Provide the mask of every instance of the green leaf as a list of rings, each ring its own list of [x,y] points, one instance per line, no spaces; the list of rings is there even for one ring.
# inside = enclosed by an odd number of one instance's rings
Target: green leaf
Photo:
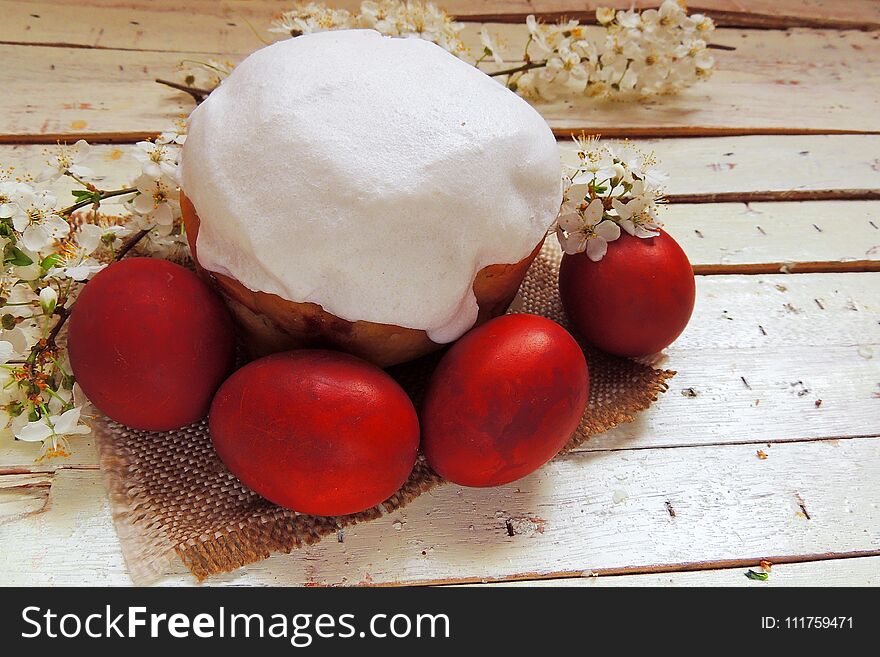
[[[76,199],[76,203],[98,203],[101,199],[101,192],[97,190],[97,192],[86,189],[75,189],[70,192]]]
[[[6,257],[6,262],[18,266],[28,266],[33,264],[33,260],[17,247],[13,246],[11,249],[11,255]]]
[[[748,579],[762,581],[767,581],[769,577],[769,574],[765,572],[757,572],[750,569],[744,574]]]
[[[51,254],[42,260],[41,264],[41,268],[46,272],[60,262],[62,258],[59,254]]]

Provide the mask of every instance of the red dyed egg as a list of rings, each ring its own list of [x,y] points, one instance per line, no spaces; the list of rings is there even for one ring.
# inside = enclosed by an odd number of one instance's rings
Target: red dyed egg
[[[575,329],[590,343],[607,352],[621,356],[636,357],[657,353],[673,342],[685,328],[693,311],[695,299],[695,283],[693,270],[684,252],[674,239],[662,230],[656,238],[639,238],[623,233],[618,240],[611,243],[605,256],[598,262],[591,261],[585,253],[563,256],[559,280],[560,293],[564,308]]]
[[[429,385],[421,415],[423,451],[431,467],[442,476],[460,485],[480,487],[501,485],[518,479],[534,471],[558,453],[576,430],[588,399],[589,379],[587,365],[581,348],[563,328],[551,320],[534,315],[514,314],[494,319],[468,333],[455,344],[442,359]]]
[[[419,422],[411,400],[399,385],[381,369],[344,353],[319,350],[298,350],[271,355],[249,364],[230,377],[217,392],[208,419],[214,447],[229,470],[251,489],[274,503],[306,514],[332,516],[355,513],[377,505],[395,493],[407,479],[415,462],[419,443]]]
[[[231,320],[223,303],[205,283],[185,268],[162,259],[132,258],[111,265],[99,273],[86,285],[73,306],[69,322],[68,351],[74,375],[91,402],[111,419],[133,428],[151,430],[169,430],[179,428],[203,418],[207,413],[214,393],[231,371],[234,363],[234,335]]]

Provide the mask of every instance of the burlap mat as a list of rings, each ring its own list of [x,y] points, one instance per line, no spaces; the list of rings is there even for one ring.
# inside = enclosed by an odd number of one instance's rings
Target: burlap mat
[[[96,423],[101,466],[109,496],[112,514],[129,570],[135,583],[146,583],[164,574],[176,555],[199,580],[269,557],[272,551],[288,552],[304,545],[314,543],[348,525],[373,519],[400,507],[443,482],[420,457],[406,485],[383,504],[358,514],[334,518],[299,515],[268,502],[242,485],[225,468],[214,453],[205,421],[170,433],[131,430],[105,419]],[[584,347],[591,378],[590,400],[578,430],[564,450],[571,450],[592,435],[633,419],[633,414],[648,407],[667,387],[666,382],[675,372],[659,370]],[[511,311],[540,314],[566,324],[557,291],[557,277],[560,255],[555,240],[549,240],[529,272]],[[407,390],[417,405],[438,355],[390,370]]]

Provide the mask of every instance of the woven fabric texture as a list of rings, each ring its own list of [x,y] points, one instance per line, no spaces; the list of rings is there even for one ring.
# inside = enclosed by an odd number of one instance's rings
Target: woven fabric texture
[[[265,558],[273,552],[289,552],[304,545],[314,543],[350,524],[368,521],[401,507],[444,481],[420,457],[406,485],[383,504],[355,515],[334,518],[301,515],[274,505],[248,489],[226,470],[214,451],[205,421],[176,431],[154,432],[131,430],[103,418],[96,424],[102,471],[110,499],[111,510],[129,570],[135,583],[146,583],[164,574],[176,557],[200,580],[217,573],[230,571]],[[591,385],[589,403],[579,427],[563,451],[571,450],[593,435],[633,419],[634,414],[647,408],[667,386],[666,382],[675,372],[654,369],[645,365],[611,356],[582,345],[589,365]],[[510,311],[542,315],[567,325],[556,288],[560,254],[554,240],[549,240],[532,266]],[[435,355],[389,370],[419,405],[424,388],[439,357]]]

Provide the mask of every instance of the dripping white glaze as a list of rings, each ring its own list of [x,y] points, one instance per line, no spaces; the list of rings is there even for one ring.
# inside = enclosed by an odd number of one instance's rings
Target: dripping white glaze
[[[312,302],[347,321],[363,320],[423,330],[438,344],[456,340],[475,323],[478,307],[471,287],[477,272],[488,265],[519,262],[533,250],[555,218],[561,201],[560,166],[556,141],[546,123],[529,104],[481,72],[437,46],[420,39],[388,38],[368,29],[316,33],[277,43],[251,54],[192,114],[181,161],[181,184],[201,218],[197,246],[200,262],[208,270],[231,276],[251,290],[272,293],[294,302]]]

